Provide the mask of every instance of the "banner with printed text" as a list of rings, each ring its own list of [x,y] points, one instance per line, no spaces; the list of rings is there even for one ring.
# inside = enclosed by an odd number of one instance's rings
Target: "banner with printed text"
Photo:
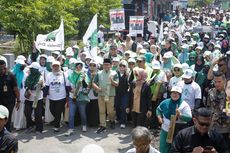
[[[141,34],[143,37],[144,22],[144,16],[130,16],[129,23],[129,34],[132,36],[137,36],[137,34]]]
[[[111,25],[110,30],[120,31],[121,30],[125,29],[125,18],[124,9],[111,9],[110,12],[110,19]]]
[[[38,50],[43,49],[52,51],[56,50],[63,51],[64,49],[64,23],[62,18],[59,28],[47,34],[38,34],[36,38],[35,45]]]

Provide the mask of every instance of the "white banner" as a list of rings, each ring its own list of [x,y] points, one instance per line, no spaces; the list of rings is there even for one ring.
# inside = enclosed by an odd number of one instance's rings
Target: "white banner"
[[[144,22],[144,16],[130,16],[129,23],[129,34],[132,36],[137,36],[137,34],[141,34],[143,37]]]
[[[116,30],[117,31],[125,29],[125,18],[124,9],[111,9],[110,12],[110,19],[111,25],[110,29],[112,30]]]
[[[63,51],[64,49],[64,24],[62,19],[61,21],[61,25],[60,23],[59,29],[57,29],[45,35],[41,34],[39,34],[37,35],[35,45],[38,50],[43,49],[52,51],[56,50]]]

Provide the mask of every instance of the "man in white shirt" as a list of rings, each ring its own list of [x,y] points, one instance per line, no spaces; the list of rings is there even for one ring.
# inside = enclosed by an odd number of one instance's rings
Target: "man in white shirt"
[[[192,110],[196,109],[202,106],[201,97],[201,89],[199,85],[194,81],[193,80],[193,70],[189,69],[188,68],[182,76],[183,80],[178,83],[178,87],[179,86],[183,89],[182,94],[182,99],[188,103],[191,109]]]

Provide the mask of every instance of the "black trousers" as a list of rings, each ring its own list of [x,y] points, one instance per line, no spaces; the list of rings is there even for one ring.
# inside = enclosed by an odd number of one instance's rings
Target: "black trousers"
[[[86,108],[87,118],[88,125],[92,127],[97,127],[99,124],[99,115],[98,100],[96,99],[94,100],[90,100],[90,103],[88,103]]]
[[[147,118],[146,114],[142,113],[131,112],[132,119],[134,126],[134,127],[139,126],[145,126],[146,128]]]
[[[59,128],[60,126],[61,115],[64,111],[65,109],[65,105],[66,99],[64,98],[65,99],[55,100],[50,100],[50,111],[51,113],[54,117],[54,126],[55,128]]]
[[[2,97],[4,98],[0,98],[1,100],[0,101],[0,105],[1,105],[5,106],[8,110],[9,112],[9,116],[7,124],[6,123],[5,127],[9,132],[11,132],[11,126],[12,128],[11,123],[12,114],[15,104],[15,100],[16,102],[15,98],[8,98]]]
[[[26,118],[27,124],[27,128],[33,127],[35,124],[36,128],[36,131],[42,132],[43,130],[42,112],[43,106],[43,99],[42,99],[40,100],[39,100],[37,104],[37,108],[34,109],[33,107],[32,108],[33,103],[34,102],[26,100],[25,102],[25,106],[24,113]],[[32,114],[33,108],[34,110],[35,120],[35,122],[33,121],[31,116]]]

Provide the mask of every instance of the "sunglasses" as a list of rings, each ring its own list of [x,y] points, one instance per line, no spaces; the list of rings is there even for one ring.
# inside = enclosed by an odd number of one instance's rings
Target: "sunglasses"
[[[179,68],[175,68],[174,71],[180,71],[180,69]]]
[[[128,65],[135,65],[135,63],[128,63]]]
[[[124,65],[119,65],[119,67],[127,67]]]
[[[218,64],[218,67],[221,67],[225,64]]]
[[[210,123],[207,123],[201,122],[198,120],[197,120],[199,125],[203,127],[204,126],[209,127],[210,125]]]
[[[143,61],[137,61],[137,63],[141,63]]]

